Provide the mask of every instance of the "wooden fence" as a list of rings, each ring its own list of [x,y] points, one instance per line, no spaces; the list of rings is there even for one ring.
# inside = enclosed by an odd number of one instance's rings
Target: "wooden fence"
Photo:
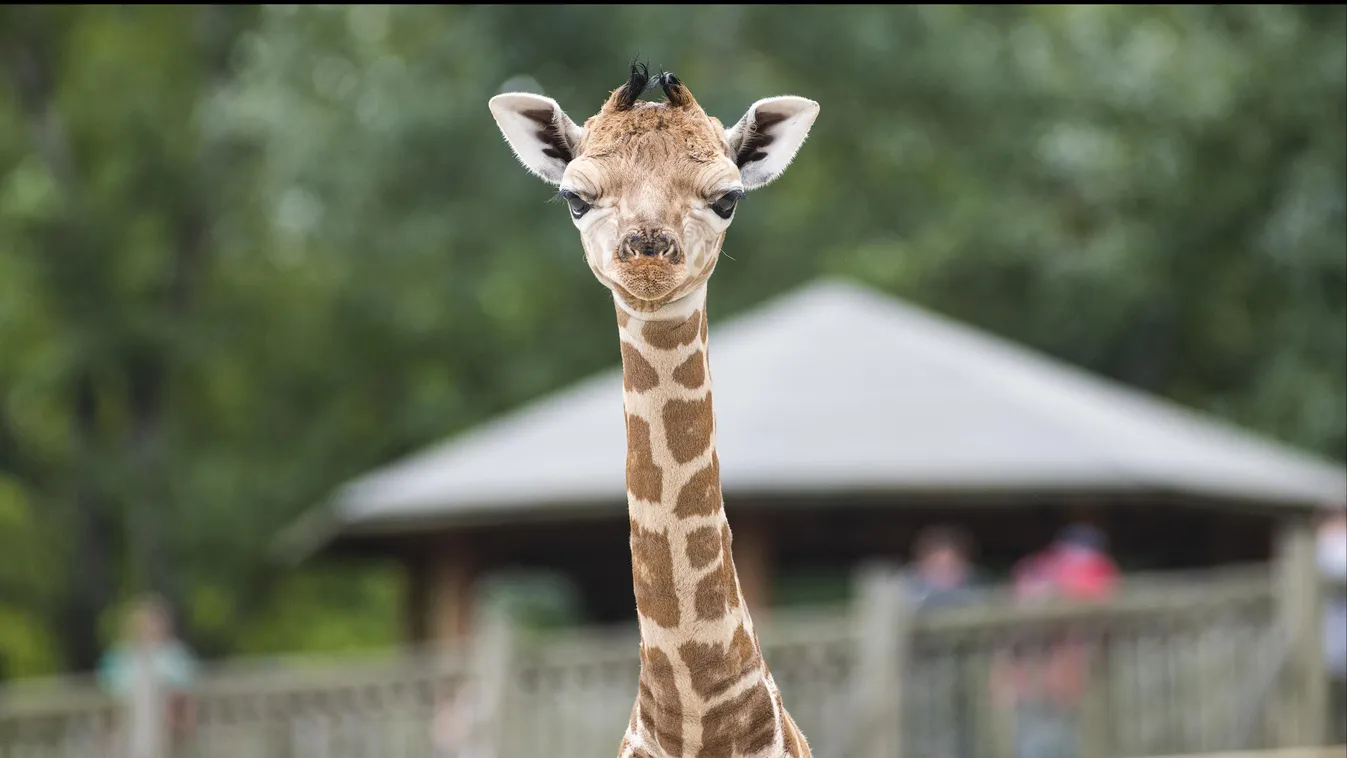
[[[995,592],[973,607],[912,613],[892,571],[866,571],[853,607],[832,613],[776,614],[759,622],[759,639],[788,705],[819,758],[1003,757],[1012,755],[1019,711],[995,697],[995,673],[1011,652],[1064,644],[1079,653],[1087,681],[1076,716],[1081,756],[1156,756],[1322,744],[1323,716],[1307,715],[1305,708],[1320,702],[1292,664],[1301,660],[1298,599],[1285,599],[1277,572],[1262,567],[1193,577],[1131,578],[1122,596],[1105,604],[1020,607]],[[198,726],[180,754],[197,758],[433,758],[432,726],[462,684],[473,681],[477,738],[494,758],[600,758],[614,754],[633,703],[639,662],[635,628],[576,632],[541,640],[520,639],[501,625],[484,627],[472,650],[422,651],[371,659],[334,661],[277,660],[227,664],[208,671],[197,690]],[[0,758],[112,758],[118,711],[87,682],[65,681],[0,690]]]

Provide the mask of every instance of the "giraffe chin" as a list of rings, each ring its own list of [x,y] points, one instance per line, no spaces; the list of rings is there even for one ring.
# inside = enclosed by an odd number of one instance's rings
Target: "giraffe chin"
[[[632,306],[638,308],[643,304],[662,304],[683,283],[687,276],[686,266],[681,262],[675,264],[660,258],[638,259],[619,263],[613,274],[614,282]],[[630,302],[633,298],[644,303]]]

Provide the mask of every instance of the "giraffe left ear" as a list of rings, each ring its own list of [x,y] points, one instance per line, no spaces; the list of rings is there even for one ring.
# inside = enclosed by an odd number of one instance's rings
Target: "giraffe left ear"
[[[563,176],[566,166],[573,158],[583,132],[551,98],[527,93],[508,93],[495,96],[489,102],[489,108],[500,129],[520,161],[528,170],[551,184],[559,184]]]
[[[769,184],[783,173],[802,145],[820,109],[818,102],[795,96],[782,96],[760,100],[752,105],[738,123],[725,132],[733,156],[741,171],[741,178],[746,190]]]

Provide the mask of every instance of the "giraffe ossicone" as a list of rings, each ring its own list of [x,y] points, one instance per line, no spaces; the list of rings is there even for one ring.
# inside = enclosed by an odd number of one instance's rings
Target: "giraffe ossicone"
[[[707,346],[706,288],[737,206],[744,194],[777,179],[795,157],[819,111],[817,102],[790,95],[759,100],[729,129],[702,110],[686,86],[670,73],[651,76],[644,66],[634,65],[627,80],[582,127],[571,120],[554,100],[536,94],[510,93],[492,97],[489,109],[513,151],[529,171],[557,187],[581,236],[586,260],[597,279],[614,293],[624,376],[623,399],[627,422],[627,484],[634,593],[641,636],[641,672],[630,722],[618,749],[619,758],[808,758],[810,749],[788,713],[764,659],[732,560],[732,536],[723,507]],[[642,94],[658,88],[664,96],[657,102],[640,101]]]

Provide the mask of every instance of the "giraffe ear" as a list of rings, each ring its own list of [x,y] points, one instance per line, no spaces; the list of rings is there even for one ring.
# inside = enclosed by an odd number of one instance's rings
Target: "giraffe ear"
[[[520,161],[528,170],[551,184],[559,184],[567,164],[572,160],[583,132],[551,98],[528,93],[508,93],[495,96],[489,102],[490,111],[510,146]]]
[[[733,156],[741,171],[741,178],[746,190],[769,184],[783,173],[802,145],[820,109],[818,102],[795,96],[780,96],[757,101],[737,123],[725,132]]]

